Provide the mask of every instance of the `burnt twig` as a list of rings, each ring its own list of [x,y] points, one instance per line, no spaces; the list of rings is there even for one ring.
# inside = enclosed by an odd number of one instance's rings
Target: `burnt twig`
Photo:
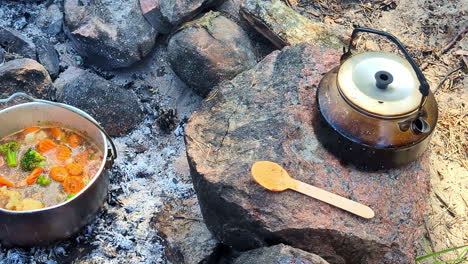
[[[200,218],[195,218],[191,217],[181,216],[174,215],[171,217],[175,220],[186,220],[193,221],[204,222],[204,220]]]
[[[445,53],[454,46],[454,45],[464,34],[468,32],[468,28],[465,28],[465,29],[459,32],[441,51],[440,54],[444,54]]]
[[[449,76],[462,69],[463,69],[463,66],[459,66],[459,67],[453,70],[448,73],[447,74],[437,86],[434,92],[435,94],[443,84],[449,77]]]
[[[297,0],[284,0],[284,1],[289,7],[293,8],[298,6],[298,4]]]
[[[462,61],[464,64],[465,70],[464,68],[465,72],[468,71],[468,51],[462,50],[458,50],[453,54],[461,56]]]
[[[446,209],[449,214],[453,217],[456,217],[456,215],[445,200],[443,199],[442,198],[437,192],[434,192],[435,196],[439,201]]]

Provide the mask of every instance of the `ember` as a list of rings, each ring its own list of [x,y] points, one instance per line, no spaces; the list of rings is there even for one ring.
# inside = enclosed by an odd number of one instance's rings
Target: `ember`
[[[106,0],[22,1],[0,0],[0,99],[17,92],[24,92],[36,97],[76,106],[97,119],[115,141],[120,155],[112,168],[106,202],[90,222],[67,240],[30,248],[0,247],[0,263],[101,263],[244,264],[301,263],[305,264],[388,263],[394,264],[413,263],[417,256],[467,244],[467,171],[466,96],[464,92],[468,42],[466,28],[467,5],[461,0],[446,1],[430,0],[326,1],[276,0]],[[392,33],[406,45],[427,78],[441,110],[438,126],[428,147],[434,151],[403,167],[379,171],[366,171],[345,163],[324,148],[314,131],[317,114],[315,93],[322,76],[337,66],[355,24]],[[295,179],[369,206],[375,211],[375,218],[364,219],[327,204],[291,191],[277,193],[264,190],[250,175],[251,166],[259,160],[271,160],[283,166]],[[357,49],[395,51],[387,41],[364,36],[355,39]],[[438,261],[467,257],[457,250],[437,256]],[[12,106],[0,103],[0,110]],[[0,153],[0,167],[5,163]]]

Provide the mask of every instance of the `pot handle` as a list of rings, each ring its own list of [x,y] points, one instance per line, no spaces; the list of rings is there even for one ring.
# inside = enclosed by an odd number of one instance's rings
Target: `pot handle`
[[[47,104],[59,107],[73,112],[79,115],[89,121],[101,131],[109,142],[111,146],[111,150],[108,155],[106,164],[106,168],[109,169],[113,166],[115,159],[117,159],[117,150],[115,145],[111,137],[101,125],[89,115],[81,111],[77,111],[73,108],[65,104],[35,98],[25,93],[19,92],[13,94],[5,99],[0,99],[0,103],[6,103],[17,97],[23,97],[28,99],[34,102],[38,102]]]
[[[383,36],[387,38],[397,45],[397,46],[404,55],[407,60],[410,64],[415,72],[420,84],[419,90],[423,96],[419,110],[421,110],[424,103],[425,99],[429,94],[430,87],[426,79],[421,70],[417,65],[414,60],[400,41],[396,37],[391,34],[386,32],[380,31],[374,29],[357,27],[353,31],[351,36],[349,45],[348,50],[344,49],[344,53],[341,60],[348,58],[352,54],[351,49],[355,49],[354,40],[359,32],[371,33]]]

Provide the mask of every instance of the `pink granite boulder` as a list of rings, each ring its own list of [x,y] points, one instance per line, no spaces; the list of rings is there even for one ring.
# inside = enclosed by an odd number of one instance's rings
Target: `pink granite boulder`
[[[210,94],[199,111],[193,114],[186,129],[187,154],[195,187],[207,226],[218,240],[239,250],[246,250],[273,244],[282,243],[319,255],[331,263],[403,264],[414,262],[415,242],[419,237],[429,188],[427,155],[403,168],[381,171],[362,171],[343,163],[325,149],[317,139],[315,132],[317,121],[316,89],[323,75],[337,65],[341,54],[335,50],[300,44],[272,53],[251,70],[242,73]],[[260,160],[270,160],[281,164],[294,178],[370,206],[377,213],[374,219],[364,219],[304,195],[291,191],[279,193],[266,190],[257,184],[250,175],[250,169],[253,163]]]

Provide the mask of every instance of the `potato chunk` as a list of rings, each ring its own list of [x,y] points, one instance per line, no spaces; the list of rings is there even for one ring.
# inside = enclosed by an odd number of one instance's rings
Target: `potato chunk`
[[[6,186],[0,188],[0,200],[4,201],[3,203],[3,207],[8,210],[21,210],[22,206],[22,197],[21,193],[16,191],[8,190]]]
[[[44,204],[40,201],[28,198],[22,199],[21,193],[17,191],[9,190],[5,187],[0,188],[0,205],[7,210],[22,211],[32,210],[44,208]]]
[[[37,200],[27,198],[22,201],[22,206],[21,210],[24,211],[28,210],[32,210],[44,208],[44,207],[43,203]]]

